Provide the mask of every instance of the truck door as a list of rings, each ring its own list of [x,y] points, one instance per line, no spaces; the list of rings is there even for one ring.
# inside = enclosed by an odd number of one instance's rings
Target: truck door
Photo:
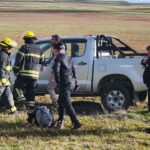
[[[76,74],[78,82],[79,86],[80,84],[80,89],[79,91],[81,92],[86,90],[86,86],[88,77],[88,65],[89,67],[88,61],[89,63],[88,59],[85,54],[86,49],[86,45],[87,41],[86,39],[64,39],[63,41],[66,47],[66,51],[67,55],[72,57],[74,65],[76,70]]]

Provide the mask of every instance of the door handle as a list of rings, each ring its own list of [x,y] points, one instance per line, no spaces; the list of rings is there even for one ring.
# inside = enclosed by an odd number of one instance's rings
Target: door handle
[[[83,65],[81,66],[86,65],[87,65],[87,63],[82,61],[77,64],[79,65]]]

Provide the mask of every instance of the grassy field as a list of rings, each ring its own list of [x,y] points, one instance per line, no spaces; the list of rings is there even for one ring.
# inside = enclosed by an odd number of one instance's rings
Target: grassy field
[[[30,0],[29,1],[17,0],[12,1],[8,0],[2,1],[4,0],[0,1],[0,11],[3,12],[15,12],[13,11],[22,12],[46,12],[100,12],[111,13],[109,12],[116,13],[131,13],[133,14],[138,13],[149,14],[150,12],[150,4],[132,4],[121,2],[111,2],[105,3],[90,1],[81,1],[81,2],[77,0],[77,1],[74,0],[70,2],[71,1],[65,0],[58,0],[59,3],[56,3],[56,1],[46,1],[42,0],[38,1]]]
[[[12,12],[14,13],[6,12],[0,12],[0,39],[6,36],[10,36],[14,38],[21,44],[22,40],[23,33],[27,30],[32,30],[36,33],[38,37],[47,37],[51,35],[56,33],[62,35],[83,35],[96,34],[94,35],[101,34],[109,34],[117,36],[139,51],[144,51],[146,46],[149,45],[150,33],[149,27],[150,27],[150,15],[145,15],[133,14],[135,15],[127,14],[115,14],[107,13],[109,14],[101,13],[33,13],[35,12],[29,13],[20,13]]]
[[[88,104],[88,103],[84,106],[80,104],[76,107],[81,111],[77,111],[80,120],[82,124],[82,128],[76,131],[71,131],[71,125],[70,121],[68,117],[66,117],[65,125],[65,129],[61,130],[53,129],[41,129],[34,126],[28,125],[26,121],[27,116],[24,114],[19,114],[15,116],[11,116],[0,114],[0,149],[5,150],[10,150],[8,149],[17,150],[23,150],[27,149],[34,150],[34,149],[39,150],[67,150],[65,149],[74,150],[86,150],[84,149],[91,150],[129,150],[149,150],[150,144],[150,135],[144,132],[144,128],[150,126],[150,114],[146,112],[145,105],[140,106],[131,108],[126,112],[121,112],[114,114],[102,114],[97,103],[92,102]]]
[[[18,42],[20,47],[22,43],[22,37],[24,32],[28,30],[33,30],[39,38],[43,37],[47,37],[53,34],[57,33],[61,35],[72,35],[109,34],[116,35],[133,47],[139,51],[144,51],[146,46],[150,44],[150,14],[149,16],[150,5],[143,5],[103,4],[77,3],[60,3],[57,6],[56,3],[38,2],[34,3],[31,0],[29,8],[29,3],[23,2],[10,2],[2,0],[0,3],[0,39],[7,36],[15,38]],[[99,149],[116,150],[120,149],[129,150],[148,150],[150,146],[150,135],[143,132],[143,128],[150,126],[150,113],[146,113],[146,104],[140,105],[142,106],[132,107],[126,112],[121,112],[113,114],[101,114],[100,104],[93,102],[96,98],[80,98],[81,102],[75,105],[80,120],[84,127],[77,131],[70,131],[71,125],[69,118],[67,116],[65,124],[66,129],[62,130],[51,129],[47,130],[37,128],[33,126],[29,126],[26,122],[27,114],[19,114],[15,116],[11,116],[0,113],[0,150],[7,150],[11,149],[16,150],[22,150],[26,149],[33,150],[52,150],[65,150],[69,149],[73,150],[75,149],[80,150],[85,149],[94,150]],[[95,100],[98,102],[99,98]]]
[[[0,1],[0,39],[6,36],[10,36],[14,38],[21,44],[23,33],[27,30],[32,30],[37,33],[38,37],[46,37],[51,35],[55,33],[62,35],[78,35],[101,34],[111,34],[119,37],[136,49],[140,51],[144,51],[146,46],[149,44],[150,34],[149,25],[150,27],[150,5],[139,5],[119,3],[115,4],[115,3],[106,4],[100,3],[82,3],[85,1],[74,3],[68,3],[68,1],[61,1],[60,3],[50,2],[44,0],[39,1],[37,0],[28,2],[24,2],[21,0],[14,0],[13,2],[9,0],[3,1]],[[18,11],[25,11],[23,12],[16,12]],[[42,3],[41,1],[46,1]]]

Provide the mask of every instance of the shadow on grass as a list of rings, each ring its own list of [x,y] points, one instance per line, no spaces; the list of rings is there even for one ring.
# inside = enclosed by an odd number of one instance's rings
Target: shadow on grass
[[[104,113],[103,109],[100,103],[85,101],[75,101],[72,103],[77,113],[77,114],[84,115],[99,114],[100,114]]]
[[[5,136],[15,137],[19,138],[38,137],[48,137],[67,136],[73,135],[77,136],[92,135],[102,136],[107,135],[105,136],[110,136],[114,134],[117,134],[118,136],[127,132],[136,131],[142,131],[137,128],[138,129],[134,129],[120,128],[119,130],[117,129],[105,128],[102,126],[97,125],[96,127],[84,127],[84,124],[83,126],[80,130],[74,131],[72,131],[69,129],[60,130],[51,128],[52,129],[43,129],[32,126],[27,126],[27,125],[24,121],[22,122],[9,122],[2,120],[4,121],[0,121],[0,137]],[[84,115],[102,114],[103,112],[102,106],[99,103],[82,101],[76,101],[72,103],[74,104],[73,105],[77,113],[77,114]],[[45,105],[49,107],[51,107],[51,105],[47,104],[43,104],[41,103],[37,105]]]
[[[0,122],[1,131],[0,132],[0,137],[5,136],[15,137],[20,138],[22,139],[30,137],[50,137],[67,136],[73,135],[76,136],[90,135],[101,136],[105,136],[103,135],[110,136],[116,134],[118,135],[133,131],[141,131],[141,130],[137,128],[138,129],[125,129],[125,127],[122,131],[122,128],[116,130],[114,129],[99,127],[100,126],[93,128],[95,129],[83,129],[74,131],[69,129],[65,129],[61,130],[52,128],[50,129],[43,129],[35,127],[28,127],[22,122],[13,123]]]
[[[92,115],[99,114],[103,114],[104,112],[103,108],[100,103],[87,101],[73,101],[72,103],[75,110],[78,115]],[[38,105],[45,105],[50,108],[51,108],[51,105],[50,104],[38,103]]]

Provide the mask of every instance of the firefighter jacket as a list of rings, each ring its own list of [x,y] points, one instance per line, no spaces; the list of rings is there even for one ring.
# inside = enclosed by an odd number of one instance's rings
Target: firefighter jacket
[[[16,56],[16,58],[14,66],[14,73],[24,77],[34,79],[38,79],[39,77],[39,64],[41,64],[42,65],[44,61],[44,55],[42,54],[42,50],[35,44],[33,43],[35,42],[31,42],[31,43],[26,44],[21,47],[18,52]]]
[[[0,47],[0,86],[10,86],[9,76],[9,72],[13,69],[12,68],[10,65],[10,53],[8,53],[3,49],[5,48]]]

